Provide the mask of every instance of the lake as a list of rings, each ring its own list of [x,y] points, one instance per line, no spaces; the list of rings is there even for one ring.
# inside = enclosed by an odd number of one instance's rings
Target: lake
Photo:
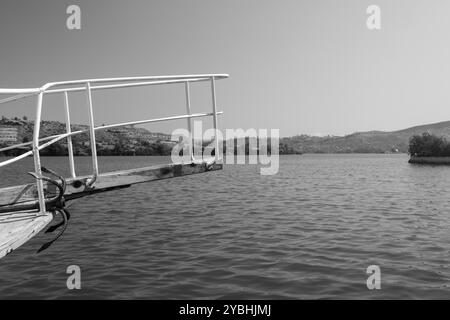
[[[46,251],[36,255],[36,250],[51,237],[43,233],[0,261],[0,298],[14,298],[187,299],[328,299],[336,298],[351,299],[417,299],[450,298],[450,167],[410,165],[406,155],[295,155],[280,157],[279,174],[272,176],[260,176],[258,165],[228,165],[221,171],[142,184],[130,188],[81,199],[70,203],[72,218],[64,235]],[[163,157],[100,157],[100,171],[137,167],[169,161]],[[25,173],[33,170],[31,158],[7,168],[0,169],[0,185],[12,185],[34,180]],[[77,264],[81,269],[82,290],[68,290],[66,268]],[[381,290],[369,290],[365,282],[370,275],[365,272],[369,265],[378,265],[381,271]],[[42,158],[43,165],[67,174],[67,158]],[[81,174],[89,172],[91,158],[76,158]]]

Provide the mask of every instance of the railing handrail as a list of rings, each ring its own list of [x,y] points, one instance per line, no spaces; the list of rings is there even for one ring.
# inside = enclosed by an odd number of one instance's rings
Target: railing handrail
[[[183,75],[161,76],[151,76],[129,77],[107,78],[86,79],[54,82],[47,83],[39,88],[13,88],[9,89],[5,88],[0,88],[0,95],[15,94],[18,95],[5,98],[0,100],[0,104],[1,104],[25,98],[42,93],[51,94],[56,93],[82,91],[85,90],[85,87],[75,87],[61,88],[49,90],[51,88],[57,87],[65,85],[67,86],[80,84],[127,82],[120,84],[100,85],[91,87],[91,90],[109,89],[131,87],[137,86],[154,85],[176,83],[193,82],[208,81],[213,77],[216,81],[230,77],[228,74],[199,74],[197,75]],[[138,83],[127,83],[134,81],[145,81]]]
[[[63,81],[57,82],[51,82],[46,84],[41,88],[44,92],[48,89],[52,87],[64,85],[68,85],[83,84],[88,82],[92,84],[93,83],[102,83],[119,82],[138,81],[149,80],[162,81],[179,80],[188,81],[191,79],[197,79],[201,78],[206,81],[213,77],[217,80],[228,78],[230,76],[227,74],[196,74],[192,75],[181,75],[159,76],[148,76],[128,77],[106,78],[98,78],[78,80]]]
[[[41,90],[41,88],[0,88],[0,94],[36,94],[40,92]]]
[[[88,183],[89,187],[94,184],[99,173],[98,168],[96,146],[95,131],[99,130],[147,123],[183,119],[187,119],[189,132],[191,128],[191,118],[212,116],[215,132],[215,160],[219,160],[219,149],[217,116],[224,112],[217,111],[215,87],[215,80],[227,79],[229,74],[198,74],[193,75],[148,76],[136,77],[102,78],[65,81],[47,83],[40,88],[10,89],[0,89],[0,95],[5,94],[14,95],[0,100],[0,104],[9,102],[37,95],[36,117],[32,141],[2,148],[0,152],[31,145],[32,149],[18,156],[0,163],[0,167],[5,166],[31,155],[34,157],[35,173],[39,177],[41,174],[40,151],[67,137],[69,152],[69,159],[72,178],[76,177],[74,167],[72,144],[71,137],[89,131],[93,165],[93,173],[92,178]],[[187,114],[176,116],[126,122],[96,127],[94,125],[93,110],[91,93],[93,90],[110,89],[176,83],[184,83],[186,92],[186,108]],[[54,93],[63,93],[65,98],[66,126],[66,133],[39,138],[41,122],[41,115],[44,94],[52,94]],[[86,91],[89,116],[89,130],[70,131],[70,115],[68,101],[68,92]],[[192,114],[190,110],[189,82],[210,81],[212,98],[212,113],[198,113]],[[36,180],[40,212],[45,210],[44,192],[42,180]],[[194,161],[191,148],[189,148],[191,161]],[[190,132],[190,143],[192,144],[192,132]]]
[[[105,78],[96,78],[88,79],[74,80],[51,82],[45,84],[41,87],[37,88],[0,88],[0,94],[37,94],[41,92],[47,92],[48,89],[53,87],[65,85],[72,85],[90,83],[105,83],[118,82],[141,81],[148,80],[157,81],[161,81],[161,85],[166,81],[175,80],[179,80],[180,82],[189,81],[206,81],[213,77],[217,80],[228,78],[230,76],[227,74],[195,74],[193,75],[181,75],[159,76],[147,76],[127,77]]]

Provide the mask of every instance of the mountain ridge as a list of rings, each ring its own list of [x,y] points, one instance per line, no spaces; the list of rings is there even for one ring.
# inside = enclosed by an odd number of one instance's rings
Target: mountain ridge
[[[303,153],[406,153],[408,150],[409,139],[415,135],[420,135],[425,132],[449,139],[450,139],[450,121],[443,121],[434,123],[421,125],[393,131],[384,131],[374,130],[362,132],[357,132],[343,136],[329,136],[321,137],[305,135],[300,135],[291,137],[281,138],[280,141],[290,147]]]

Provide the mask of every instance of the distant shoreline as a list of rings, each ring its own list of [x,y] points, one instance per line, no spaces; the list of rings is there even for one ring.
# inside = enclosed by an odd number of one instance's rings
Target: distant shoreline
[[[288,156],[295,155],[299,156],[304,155],[407,155],[407,153],[400,152],[396,153],[376,153],[372,152],[368,153],[358,153],[354,152],[344,153],[343,152],[339,153],[325,153],[320,152],[316,153],[280,153],[279,156]],[[169,154],[147,154],[149,155],[141,154],[98,154],[99,157],[142,157],[151,156],[166,157],[171,155]],[[42,157],[67,157],[67,154],[46,154]],[[89,157],[92,155],[86,154],[78,154],[74,157]],[[0,158],[11,158],[15,156],[0,154]],[[445,157],[448,158],[448,164],[450,164],[450,157]],[[32,154],[28,157],[32,158]],[[227,154],[222,155],[227,157]],[[430,156],[426,158],[431,158]],[[248,156],[248,154],[245,155]]]
[[[446,156],[438,157],[440,156],[430,157],[425,157],[411,156],[408,162],[414,164],[424,164],[443,165],[450,165],[450,156]]]

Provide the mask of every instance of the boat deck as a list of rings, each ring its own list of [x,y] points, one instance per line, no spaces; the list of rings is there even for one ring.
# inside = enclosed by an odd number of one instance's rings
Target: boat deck
[[[62,234],[67,226],[70,214],[65,208],[65,202],[89,195],[128,187],[135,184],[208,172],[222,169],[218,123],[218,117],[223,111],[217,111],[215,81],[227,78],[228,74],[202,74],[196,75],[147,76],[137,77],[102,78],[49,82],[38,88],[19,88],[0,89],[0,105],[27,98],[36,97],[36,106],[33,133],[33,137],[31,141],[0,147],[0,153],[16,149],[28,150],[19,155],[0,162],[0,169],[28,157],[33,157],[34,169],[31,173],[37,179],[32,183],[4,188],[0,188],[0,258],[20,246],[47,226],[57,213],[63,217],[62,223],[52,226],[51,231],[63,226],[53,240],[44,244],[39,251],[45,250]],[[182,145],[185,158],[178,160],[192,159],[186,163],[158,165],[106,173],[99,173],[96,132],[132,126],[171,121],[184,120],[186,120],[187,129],[183,133],[179,132],[176,138]],[[160,118],[142,119],[99,126],[95,126],[92,92],[125,88],[155,86],[172,85],[184,89],[185,101],[183,114],[165,116]],[[45,98],[49,95],[58,95],[61,99],[61,107],[64,113],[66,126],[64,133],[46,136],[42,135],[42,114]],[[195,144],[192,126],[192,119],[212,118],[215,133],[211,143],[214,147],[214,156],[195,160],[194,149]],[[41,161],[41,151],[55,144],[65,141],[67,146],[70,174],[72,178],[64,179],[55,172],[42,166]],[[75,151],[72,139],[76,136],[83,138],[83,133],[88,135],[92,166],[92,173],[88,176],[77,177],[74,158]],[[88,129],[72,131],[70,113],[69,94],[76,93],[85,93],[88,121]],[[209,83],[211,91],[211,110],[193,114],[191,108],[190,88],[194,83]]]
[[[52,221],[53,217],[53,213],[37,213],[35,209],[34,211],[25,211],[6,213],[0,213],[0,259],[13,251],[29,240],[47,226]]]

